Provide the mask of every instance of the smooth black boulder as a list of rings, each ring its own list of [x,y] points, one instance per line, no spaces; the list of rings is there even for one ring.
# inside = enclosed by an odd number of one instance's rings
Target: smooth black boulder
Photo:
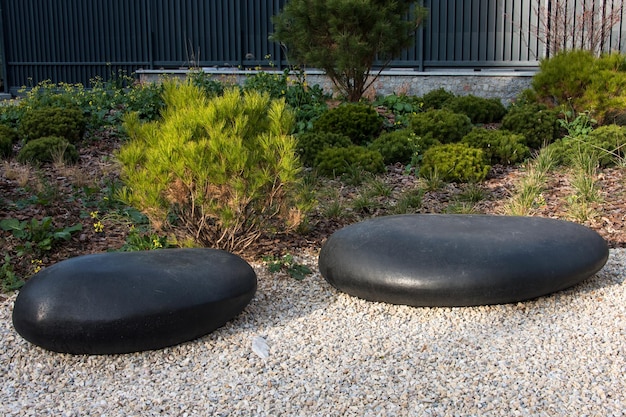
[[[322,247],[319,257],[320,272],[328,282],[340,291],[368,300],[415,306],[467,306],[508,303],[531,299],[567,288],[593,275],[603,267],[608,257],[608,247],[604,239],[593,230],[571,222],[545,218],[478,215],[417,214],[381,217],[350,225],[333,233]]]
[[[220,327],[242,311],[254,296],[257,284],[256,274],[249,264],[236,255],[216,249],[164,249],[156,251],[94,254],[68,259],[43,270],[31,278],[20,291],[14,305],[13,324],[18,333],[27,340],[48,350],[77,354],[113,354],[158,349],[198,338]]]

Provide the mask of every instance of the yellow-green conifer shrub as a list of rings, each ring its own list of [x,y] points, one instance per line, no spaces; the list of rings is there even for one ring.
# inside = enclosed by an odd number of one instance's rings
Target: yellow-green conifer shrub
[[[146,213],[155,228],[168,230],[184,238],[192,238],[197,244],[237,252],[242,251],[264,232],[278,233],[293,229],[302,221],[306,210],[306,202],[299,196],[301,164],[296,155],[296,140],[290,133],[295,118],[282,100],[271,100],[268,95],[252,91],[241,93],[236,89],[225,92],[223,96],[208,98],[193,84],[170,81],[164,85],[164,99],[166,104],[161,120],[145,123],[140,122],[137,115],[130,114],[123,122],[131,140],[118,151],[125,187],[121,193],[122,200]],[[172,214],[177,222],[169,223]]]

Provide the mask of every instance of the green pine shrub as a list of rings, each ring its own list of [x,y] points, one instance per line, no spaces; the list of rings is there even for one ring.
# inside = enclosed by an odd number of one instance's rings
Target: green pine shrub
[[[63,161],[67,163],[75,163],[78,159],[78,153],[75,146],[66,139],[62,137],[54,136],[50,136],[29,140],[20,150],[17,155],[18,162],[23,163],[28,163],[37,165],[41,163],[50,162]]]
[[[450,99],[444,103],[444,107],[449,109],[456,113],[466,114],[474,124],[496,123],[501,121],[506,113],[506,109],[499,98],[484,98],[471,95],[457,96]]]
[[[425,94],[422,98],[423,105],[423,109],[428,110],[435,109],[439,109],[443,108],[445,103],[449,100],[455,97],[455,94],[446,90],[442,88],[438,88],[440,89],[433,90]]]
[[[222,96],[207,98],[200,89],[189,82],[183,83],[169,81],[164,84],[165,109],[160,120],[143,124],[135,113],[127,115],[123,124],[131,139],[116,154],[122,165],[121,176],[126,185],[120,193],[121,200],[139,209],[147,216],[155,229],[170,232],[184,240],[192,239],[196,244],[237,252],[244,250],[262,234],[287,232],[295,229],[304,219],[308,206],[300,191],[300,164],[296,154],[296,140],[290,133],[294,119],[283,100],[272,100],[268,95],[252,91],[241,93],[239,89],[226,90]]]
[[[410,127],[416,135],[428,140],[436,140],[443,144],[459,142],[464,136],[472,130],[472,124],[470,119],[466,115],[455,113],[447,109],[433,109],[420,113],[414,114],[411,118]]]
[[[63,137],[71,143],[77,143],[83,136],[85,132],[86,122],[82,111],[72,105],[67,107],[47,107],[35,108],[26,112],[25,113],[20,123],[19,130],[20,137],[26,141],[49,136]]]
[[[420,149],[417,136],[409,129],[400,130],[384,133],[377,138],[369,145],[369,149],[377,151],[383,156],[383,160],[385,164],[390,164],[397,163],[408,164]]]
[[[462,143],[454,143],[433,146],[424,153],[419,173],[425,177],[437,175],[444,181],[457,182],[479,182],[485,179],[490,169],[485,156],[483,150],[471,147]]]
[[[365,144],[373,139],[381,131],[383,124],[383,120],[372,106],[362,104],[346,103],[335,108],[327,110],[313,123],[313,130],[336,133],[349,137],[354,144],[359,145]]]
[[[0,124],[0,157],[8,157],[12,154],[13,150],[13,144],[18,141],[18,135],[16,131],[10,127],[4,124]]]
[[[305,166],[314,167],[318,154],[323,150],[330,147],[347,147],[352,145],[352,141],[346,136],[335,133],[320,131],[315,132],[307,132],[297,136],[297,150],[301,161]]]
[[[593,76],[594,68],[596,59],[590,51],[576,50],[572,50],[559,53],[548,59],[542,60],[540,64],[540,70],[533,78],[532,83],[532,87],[535,91],[539,100],[551,107],[566,104],[571,101],[575,101],[583,96],[585,89],[590,83]]]
[[[352,145],[352,146],[341,148],[326,148],[319,153],[316,164],[316,168],[320,174],[329,177],[335,178],[355,170],[360,170],[372,173],[383,173],[385,168],[382,155],[378,152],[374,150],[370,150],[360,146]]]
[[[540,65],[540,71],[533,77],[532,86],[535,93],[534,97],[539,102],[546,104],[550,107],[558,107],[580,113],[591,110],[593,117],[603,123],[607,113],[624,108],[626,101],[626,56],[618,53],[606,54],[596,57],[590,51],[572,50],[560,53],[549,59],[543,60]],[[609,118],[608,123],[612,123]]]
[[[491,164],[500,164],[507,165],[519,163],[530,156],[530,150],[524,143],[524,136],[505,130],[496,130],[480,128],[475,128],[463,138],[461,142],[466,144],[471,147],[482,149]]]
[[[538,149],[554,141],[559,132],[559,127],[557,114],[555,110],[550,110],[544,105],[533,103],[512,106],[502,120],[502,128],[521,135],[525,137],[525,144],[532,149]]]

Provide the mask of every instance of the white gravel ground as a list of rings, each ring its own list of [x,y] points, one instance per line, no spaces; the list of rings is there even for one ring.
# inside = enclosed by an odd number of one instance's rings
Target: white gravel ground
[[[417,308],[368,302],[334,291],[317,272],[300,282],[283,275],[269,276],[262,266],[255,266],[259,279],[258,293],[243,313],[218,331],[192,342],[163,350],[116,356],[76,356],[47,352],[26,342],[14,330],[10,321],[14,296],[0,302],[0,416],[418,416],[626,416],[626,250],[613,250],[606,266],[599,274],[568,290],[523,303],[469,308]],[[252,350],[252,340],[261,336],[269,345],[269,356],[264,360]],[[316,257],[303,255],[298,261],[315,268]]]

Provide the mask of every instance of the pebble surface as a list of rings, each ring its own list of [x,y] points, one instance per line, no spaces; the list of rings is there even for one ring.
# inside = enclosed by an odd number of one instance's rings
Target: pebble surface
[[[243,313],[222,328],[198,340],[162,350],[111,356],[68,355],[48,352],[25,341],[14,330],[10,320],[15,295],[0,301],[0,416],[427,416],[625,416],[626,410],[626,249],[613,249],[604,270],[573,288],[531,301],[514,304],[457,308],[418,308],[369,302],[337,292],[317,273],[315,255],[301,254],[296,260],[316,271],[299,282],[281,273],[270,275],[262,265],[253,265],[260,279],[257,294]]]

